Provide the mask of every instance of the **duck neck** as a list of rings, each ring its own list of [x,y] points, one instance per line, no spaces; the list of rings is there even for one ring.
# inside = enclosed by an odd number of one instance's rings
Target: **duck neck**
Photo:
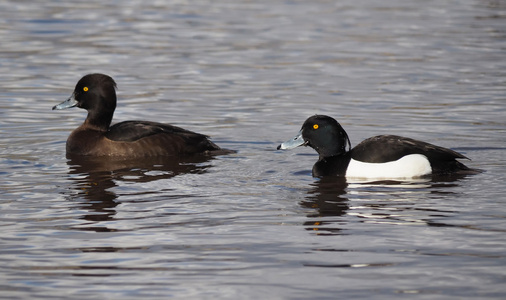
[[[331,176],[345,176],[348,165],[351,159],[351,155],[349,151],[337,155],[325,157],[320,157],[313,167],[312,173],[314,177]]]
[[[99,113],[91,111],[90,111],[84,123],[84,126],[91,129],[99,131],[108,131],[110,125],[112,121],[113,114],[109,112],[103,112]]]
[[[347,153],[345,143],[341,143],[337,144],[338,143],[334,144],[331,144],[331,146],[327,146],[316,149],[319,154],[319,158],[320,160],[331,157],[337,157],[345,155]]]

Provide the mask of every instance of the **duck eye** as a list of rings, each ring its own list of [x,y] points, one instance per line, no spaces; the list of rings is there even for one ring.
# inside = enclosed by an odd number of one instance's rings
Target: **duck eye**
[[[84,87],[83,90],[85,92],[87,92],[89,90],[88,87]]]
[[[318,124],[314,124],[313,126],[313,130],[314,128],[315,130],[319,128],[319,125]]]

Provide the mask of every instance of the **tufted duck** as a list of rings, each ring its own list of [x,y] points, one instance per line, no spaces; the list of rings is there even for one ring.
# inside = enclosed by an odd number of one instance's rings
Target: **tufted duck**
[[[319,159],[313,167],[312,173],[314,177],[331,176],[345,176],[349,178],[384,179],[414,178],[432,174],[436,175],[460,173],[465,174],[474,174],[480,171],[471,169],[455,159],[468,159],[465,156],[452,150],[409,138],[392,135],[382,135],[370,138],[365,140],[352,149],[348,135],[337,121],[329,116],[321,115],[315,115],[305,121],[299,133],[292,139],[278,146],[277,149],[290,149],[300,146],[310,146],[319,153]]]
[[[116,83],[111,77],[103,74],[89,74],[79,80],[71,97],[67,100],[53,107],[53,111],[76,106],[88,110],[88,115],[84,123],[71,133],[66,144],[67,155],[102,156],[132,158],[164,156],[181,156],[195,154],[217,154],[234,152],[222,149],[209,140],[207,136],[167,124],[145,121],[126,121],[110,126],[116,106]]]

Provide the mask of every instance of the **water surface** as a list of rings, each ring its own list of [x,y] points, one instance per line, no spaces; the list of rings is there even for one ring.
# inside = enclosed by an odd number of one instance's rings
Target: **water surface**
[[[502,1],[388,1],[310,1],[128,1],[95,1],[5,1],[0,4],[0,172],[2,176],[0,204],[0,298],[11,299],[125,299],[172,298],[199,299],[320,298],[423,299],[504,298],[506,294],[505,182],[506,102],[506,7]],[[354,145],[369,136],[386,133],[404,135],[454,149],[473,159],[465,164],[486,171],[476,176],[429,179],[397,183],[351,183],[336,179],[312,179],[311,168],[318,156],[309,147],[287,152],[275,151],[277,145],[297,133],[306,117],[319,112],[333,116],[345,127]],[[118,106],[114,120],[142,119],[169,123],[209,135],[220,146],[239,151],[235,154],[170,162],[153,160],[138,162],[66,159],[65,138],[86,118],[83,110],[50,111],[52,106],[68,98],[81,75],[100,71],[114,77],[118,84]]]

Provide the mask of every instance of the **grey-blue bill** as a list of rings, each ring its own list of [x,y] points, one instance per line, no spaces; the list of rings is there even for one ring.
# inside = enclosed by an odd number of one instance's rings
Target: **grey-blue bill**
[[[296,147],[304,145],[305,142],[302,136],[302,129],[296,136],[289,140],[281,144],[276,148],[279,150],[283,150],[296,148]]]
[[[78,104],[77,99],[76,101],[73,93],[72,96],[63,102],[53,107],[52,110],[60,110],[68,108],[74,107]]]

